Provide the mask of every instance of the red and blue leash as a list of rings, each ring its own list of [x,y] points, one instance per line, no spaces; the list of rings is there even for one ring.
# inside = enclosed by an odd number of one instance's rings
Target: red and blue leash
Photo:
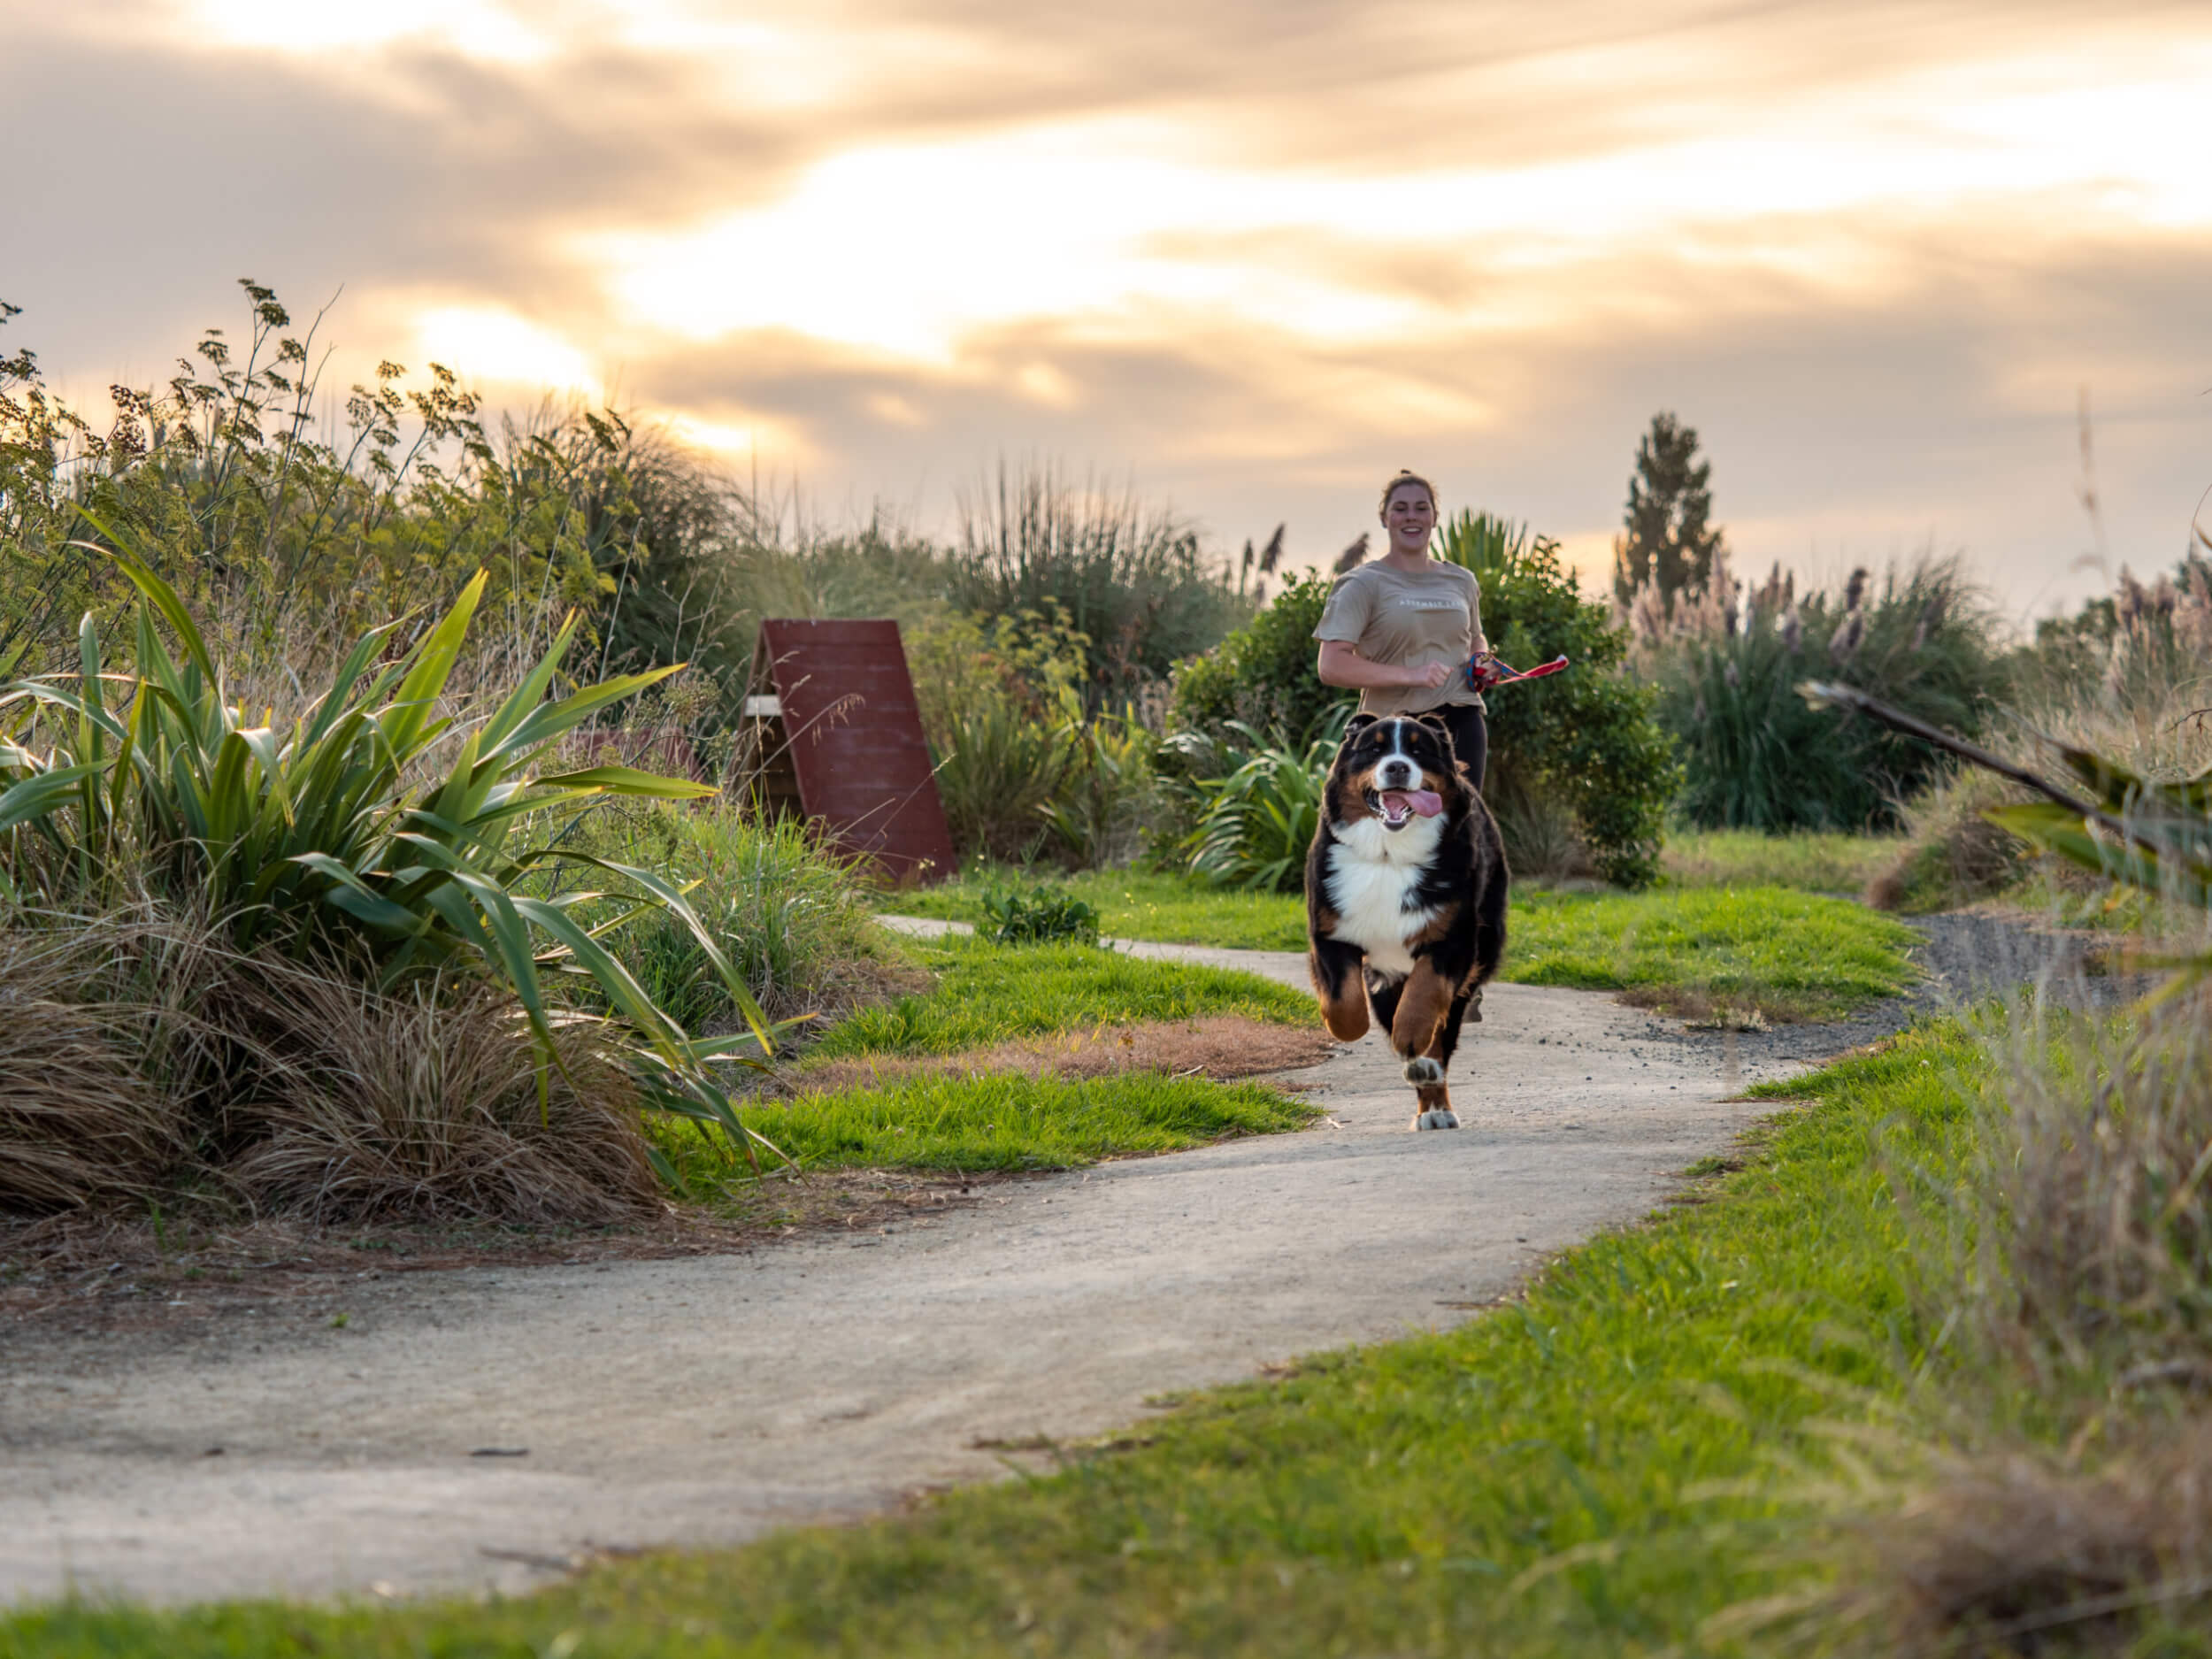
[[[1478,692],[1486,692],[1504,686],[1548,676],[1564,671],[1571,664],[1564,654],[1527,671],[1517,671],[1494,655],[1486,658],[1477,657],[1469,658],[1463,669],[1470,687]],[[1494,678],[1481,672],[1480,666],[1486,660],[1497,675]]]

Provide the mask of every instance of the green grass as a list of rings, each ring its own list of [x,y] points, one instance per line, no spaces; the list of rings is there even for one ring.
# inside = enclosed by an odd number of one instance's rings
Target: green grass
[[[1659,860],[1665,885],[1675,887],[1782,887],[1810,892],[1857,896],[1873,879],[1893,865],[1905,849],[1903,837],[1809,832],[1771,836],[1747,830],[1682,831],[1669,834]]]
[[[810,1042],[795,1074],[803,1093],[786,1102],[743,1107],[742,1121],[804,1167],[901,1167],[971,1171],[1066,1168],[1109,1156],[1177,1150],[1239,1135],[1296,1130],[1312,1118],[1311,1110],[1264,1086],[1139,1073],[1079,1080],[1007,1074],[898,1077],[878,1087],[804,1093],[809,1067],[831,1061],[960,1054],[1007,1042],[1145,1021],[1170,1021],[1225,1014],[1294,1025],[1315,1020],[1310,996],[1247,972],[1146,960],[1082,945],[1001,947],[967,937],[906,945],[903,953],[932,972],[932,988],[849,1015]],[[649,1127],[694,1196],[710,1194],[751,1169],[722,1137],[682,1120],[660,1119]]]
[[[1909,987],[1917,976],[1904,954],[1917,940],[1909,928],[1851,902],[1779,887],[1670,888],[1643,893],[1568,893],[1524,887],[1515,892],[1503,980],[1630,992],[1650,1005],[1696,1017],[1723,1008],[1777,1021],[1837,1018]],[[1099,908],[1107,935],[1235,948],[1304,950],[1304,902],[1299,896],[1223,892],[1171,875],[1092,872],[1069,879],[1069,890]],[[971,921],[979,915],[979,884],[968,881],[895,899],[900,910]]]
[[[1740,1171],[1709,1181],[1697,1202],[1563,1255],[1540,1273],[1524,1298],[1453,1331],[1310,1359],[1290,1378],[1202,1395],[1103,1447],[1070,1453],[1057,1472],[955,1492],[915,1515],[854,1527],[791,1532],[736,1551],[640,1559],[524,1601],[329,1611],[242,1602],[177,1612],[67,1605],[0,1619],[0,1655],[75,1659],[95,1655],[647,1655],[1113,1653],[1613,1655],[1713,1650],[1698,1632],[1720,1609],[1788,1586],[1809,1570],[1782,1565],[1799,1522],[1791,1463],[1821,1463],[1824,1423],[1855,1415],[1855,1393],[1898,1398],[1929,1345],[1909,1281],[1912,1237],[1882,1169],[1958,1170],[1969,1156],[1982,1049],[1947,1025],[1790,1087],[1810,1105],[1778,1119]]]
[[[1303,951],[1307,948],[1303,898],[1271,893],[1248,893],[1204,886],[1179,874],[1126,870],[1082,872],[1051,882],[1098,910],[1102,933],[1108,936],[1220,948]],[[991,885],[1034,886],[1038,877],[1025,872],[996,869],[925,889],[887,893],[879,902],[894,913],[976,923],[984,918],[980,895]]]
[[[1009,1171],[1077,1167],[1107,1156],[1174,1151],[1238,1136],[1294,1131],[1310,1121],[1316,1110],[1263,1085],[1135,1072],[1076,1081],[1008,1073],[907,1078],[881,1087],[799,1095],[784,1104],[745,1108],[745,1123],[808,1169],[842,1167]],[[725,1141],[674,1123],[659,1137],[690,1189],[702,1192],[750,1172]]]
[[[913,948],[916,956],[937,976],[932,991],[859,1011],[827,1030],[808,1050],[810,1058],[844,1058],[872,1054],[943,1054],[1029,1037],[1133,1021],[1186,1019],[1220,1013],[1297,1025],[1316,1018],[1311,996],[1252,973],[1139,958],[1081,944],[1002,948],[972,939],[952,937]]]
[[[1509,920],[1509,961],[1502,977],[1514,982],[1626,991],[1650,1005],[1698,1017],[1722,1008],[1776,1021],[1839,1018],[1874,1000],[1907,989],[1917,975],[1904,954],[1918,937],[1901,924],[1846,902],[1776,887],[1744,890],[1705,889],[1630,895],[1578,895],[1538,892],[1521,896]]]

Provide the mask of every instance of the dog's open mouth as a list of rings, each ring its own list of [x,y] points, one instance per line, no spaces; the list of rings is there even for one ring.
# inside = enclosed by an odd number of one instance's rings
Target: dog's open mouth
[[[1444,810],[1440,795],[1427,790],[1413,791],[1385,790],[1369,792],[1369,804],[1388,830],[1402,829],[1416,815],[1425,818],[1437,816]]]

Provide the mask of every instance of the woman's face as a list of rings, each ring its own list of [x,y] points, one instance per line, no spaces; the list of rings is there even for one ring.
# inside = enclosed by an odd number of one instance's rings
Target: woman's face
[[[1425,552],[1435,524],[1435,511],[1429,492],[1422,486],[1408,484],[1393,490],[1385,505],[1382,518],[1394,550]]]

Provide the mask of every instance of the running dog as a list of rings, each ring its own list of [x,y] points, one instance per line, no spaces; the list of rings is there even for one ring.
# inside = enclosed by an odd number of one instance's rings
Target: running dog
[[[1505,944],[1509,874],[1495,820],[1454,757],[1450,736],[1440,716],[1358,716],[1349,724],[1326,782],[1323,814],[1309,854],[1306,875],[1311,978],[1328,1032],[1340,1041],[1356,1041],[1373,1022],[1386,1031],[1417,1094],[1416,1130],[1456,1128],[1446,1075],[1464,1018],[1480,1019],[1481,989],[1499,967]]]

